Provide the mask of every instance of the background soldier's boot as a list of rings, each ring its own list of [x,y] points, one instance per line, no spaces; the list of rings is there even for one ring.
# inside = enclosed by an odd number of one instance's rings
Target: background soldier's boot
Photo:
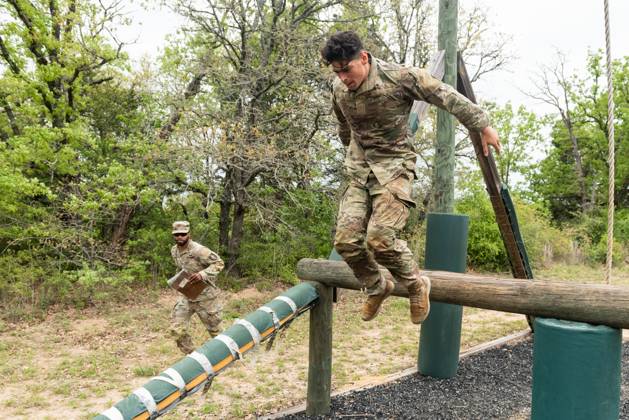
[[[206,394],[209,390],[210,389],[213,382],[214,377],[213,376],[209,378],[205,384],[202,390],[202,394]]]
[[[195,350],[194,345],[192,339],[189,334],[185,334],[179,337],[178,337],[176,341],[177,345],[181,352],[187,355],[188,354]]]
[[[385,290],[380,295],[370,295],[367,299],[363,305],[362,310],[362,321],[369,321],[373,319],[377,315],[383,301],[391,294],[394,289],[394,283],[390,280],[386,280]]]
[[[425,320],[430,310],[430,303],[429,299],[430,287],[430,279],[425,276],[418,276],[418,279],[408,285],[411,319],[412,323],[419,324]]]

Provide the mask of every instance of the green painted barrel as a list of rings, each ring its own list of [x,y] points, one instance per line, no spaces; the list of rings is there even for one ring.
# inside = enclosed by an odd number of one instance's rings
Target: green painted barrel
[[[615,420],[619,418],[621,375],[622,337],[621,330],[605,326],[595,326],[590,324],[552,319],[536,318],[534,322],[533,369],[533,380],[531,418],[535,420],[559,420],[564,419],[581,420]]]
[[[439,378],[450,378],[456,375],[458,367],[462,318],[462,307],[458,305],[431,302],[431,310],[428,317],[421,326],[418,369],[421,374]],[[427,217],[427,225],[425,259],[425,268],[431,270],[441,270],[462,273],[466,271],[468,227],[469,216],[440,213],[429,213]]]

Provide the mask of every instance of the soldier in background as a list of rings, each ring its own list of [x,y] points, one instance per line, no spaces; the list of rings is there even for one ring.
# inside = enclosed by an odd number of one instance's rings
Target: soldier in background
[[[434,78],[426,70],[384,62],[374,57],[363,48],[360,38],[352,30],[333,34],[321,50],[321,56],[337,76],[334,80],[332,90],[333,110],[339,122],[339,136],[347,151],[344,165],[349,177],[349,185],[341,198],[334,245],[369,295],[362,307],[362,319],[367,322],[376,316],[382,303],[394,290],[394,283],[381,277],[377,262],[387,268],[396,281],[406,285],[409,292],[411,322],[419,324],[428,316],[430,280],[422,275],[406,242],[397,238],[409,215],[409,208],[416,206],[411,197],[412,182],[415,178],[416,155],[409,137],[408,116],[414,100],[425,101],[451,113],[468,129],[480,132],[485,156],[490,145],[500,152],[500,144],[497,132],[490,126],[487,114],[450,86]]]
[[[172,322],[170,330],[171,334],[176,340],[177,345],[184,354],[188,354],[194,350],[193,340],[189,333],[189,323],[191,317],[195,312],[213,338],[220,333],[220,304],[219,299],[220,291],[215,283],[216,277],[224,267],[224,263],[219,255],[200,244],[190,239],[190,224],[186,221],[175,221],[172,227],[172,233],[176,243],[171,250],[171,254],[178,269],[186,271],[191,274],[188,281],[192,283],[197,282],[204,282],[207,287],[194,299],[189,299],[181,293],[172,313]]]

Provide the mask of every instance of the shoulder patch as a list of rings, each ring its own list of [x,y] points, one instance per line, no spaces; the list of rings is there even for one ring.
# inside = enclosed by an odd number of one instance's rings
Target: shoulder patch
[[[389,81],[397,85],[399,84],[400,79],[403,75],[404,67],[394,63],[390,63],[386,62],[376,59],[379,70],[381,75]]]
[[[200,244],[196,244],[195,249],[194,247],[193,253],[198,256],[206,258],[207,257],[211,254],[211,251],[206,247]]]

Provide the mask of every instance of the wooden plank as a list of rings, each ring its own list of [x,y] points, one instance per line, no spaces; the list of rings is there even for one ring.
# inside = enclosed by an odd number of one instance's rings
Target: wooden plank
[[[426,271],[432,282],[430,298],[435,301],[506,312],[606,325],[617,328],[629,328],[629,287],[603,285],[540,281],[521,279],[504,278],[437,271]],[[349,268],[344,262],[310,259],[301,259],[297,266],[297,274],[300,279],[320,282],[332,286],[360,290],[360,284]],[[408,297],[407,290],[397,283],[393,295]],[[388,279],[392,279],[390,273],[382,267],[381,271]]]
[[[514,277],[519,278],[528,278],[526,263],[523,254],[525,253],[520,251],[513,228],[510,221],[507,209],[501,195],[501,183],[499,174],[491,150],[489,155],[485,156],[483,152],[481,138],[479,133],[475,131],[469,131],[470,136],[486,186],[500,232],[510,261]],[[458,56],[458,73],[457,88],[459,92],[476,104],[476,100],[465,65],[460,54]]]

